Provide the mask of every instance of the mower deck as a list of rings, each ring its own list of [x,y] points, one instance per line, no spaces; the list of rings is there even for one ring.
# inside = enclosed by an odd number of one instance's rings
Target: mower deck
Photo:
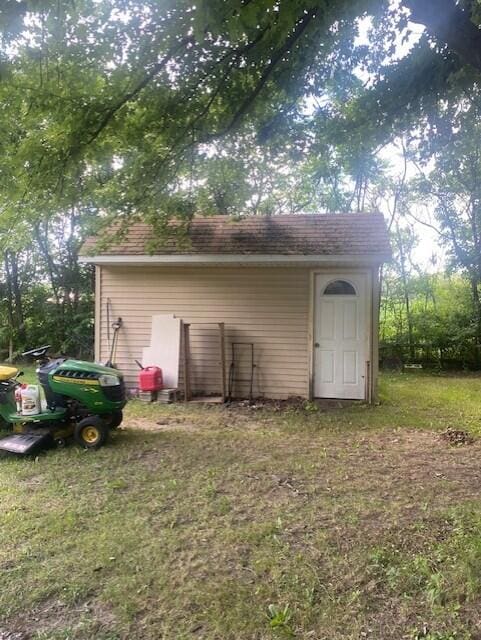
[[[12,453],[26,455],[35,453],[52,445],[53,439],[51,434],[43,432],[44,433],[35,433],[13,434],[1,439],[0,440],[0,450],[6,451]]]
[[[64,439],[70,437],[73,433],[73,425],[67,421],[62,419],[67,415],[66,409],[57,409],[52,411],[47,410],[42,413],[30,416],[23,415],[15,413],[9,416],[9,421],[11,422],[14,433],[5,437],[0,440],[0,451],[4,451],[16,454],[29,455],[48,448],[58,439]]]
[[[16,413],[10,416],[9,418],[12,423],[40,423],[59,420],[66,415],[66,410],[62,408],[63,409],[46,410],[41,413],[29,416]]]

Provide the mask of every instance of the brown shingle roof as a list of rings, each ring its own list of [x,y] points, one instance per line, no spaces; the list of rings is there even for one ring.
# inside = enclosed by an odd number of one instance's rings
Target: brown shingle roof
[[[189,227],[188,240],[179,244],[174,237],[167,239],[152,251],[153,231],[150,225],[139,223],[132,224],[124,240],[102,249],[96,248],[98,238],[90,237],[83,245],[81,254],[136,256],[145,254],[162,255],[237,254],[248,255],[361,255],[380,254],[387,257],[391,254],[388,232],[382,213],[363,213],[359,214],[334,214],[282,215],[270,217],[254,216],[245,217],[237,221],[227,216],[215,216],[193,219]]]

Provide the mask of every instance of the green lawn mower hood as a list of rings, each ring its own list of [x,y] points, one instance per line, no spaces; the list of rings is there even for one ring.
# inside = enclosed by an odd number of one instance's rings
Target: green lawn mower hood
[[[61,404],[60,398],[67,398],[74,399],[96,414],[110,413],[123,408],[126,404],[125,389],[123,375],[116,369],[78,360],[69,359],[52,361],[38,369],[39,379],[46,390],[47,399],[50,404]],[[51,392],[47,395],[47,388]]]

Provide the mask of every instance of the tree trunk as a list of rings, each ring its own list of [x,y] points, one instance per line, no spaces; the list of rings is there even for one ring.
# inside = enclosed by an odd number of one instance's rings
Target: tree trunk
[[[17,328],[17,338],[22,345],[26,338],[25,332],[24,317],[21,286],[19,282],[18,265],[18,256],[11,251],[7,251],[4,256],[4,260],[9,302],[8,301],[10,320],[12,329]]]
[[[409,356],[411,360],[415,358],[415,352],[413,336],[413,327],[408,284],[408,278],[405,265],[405,261],[406,259],[401,237],[398,228],[397,241],[400,257],[400,262],[401,278],[403,286],[403,295],[406,314],[408,333],[408,340]]]
[[[477,369],[481,368],[481,301],[479,293],[479,281],[476,276],[471,276],[470,281],[473,301],[475,320],[474,352],[475,360],[475,364]]]
[[[54,297],[58,316],[58,332],[57,334],[60,340],[63,340],[65,332],[64,305],[60,292],[59,279],[56,266],[49,249],[48,232],[48,227],[42,230],[38,224],[34,231],[40,252],[44,260],[45,266],[47,272]]]

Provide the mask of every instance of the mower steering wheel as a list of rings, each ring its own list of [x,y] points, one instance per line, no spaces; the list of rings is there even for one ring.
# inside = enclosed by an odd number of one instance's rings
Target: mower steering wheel
[[[21,353],[23,354],[20,355],[25,356],[31,356],[35,358],[44,358],[47,353],[51,346],[52,345],[45,345],[40,347]]]

